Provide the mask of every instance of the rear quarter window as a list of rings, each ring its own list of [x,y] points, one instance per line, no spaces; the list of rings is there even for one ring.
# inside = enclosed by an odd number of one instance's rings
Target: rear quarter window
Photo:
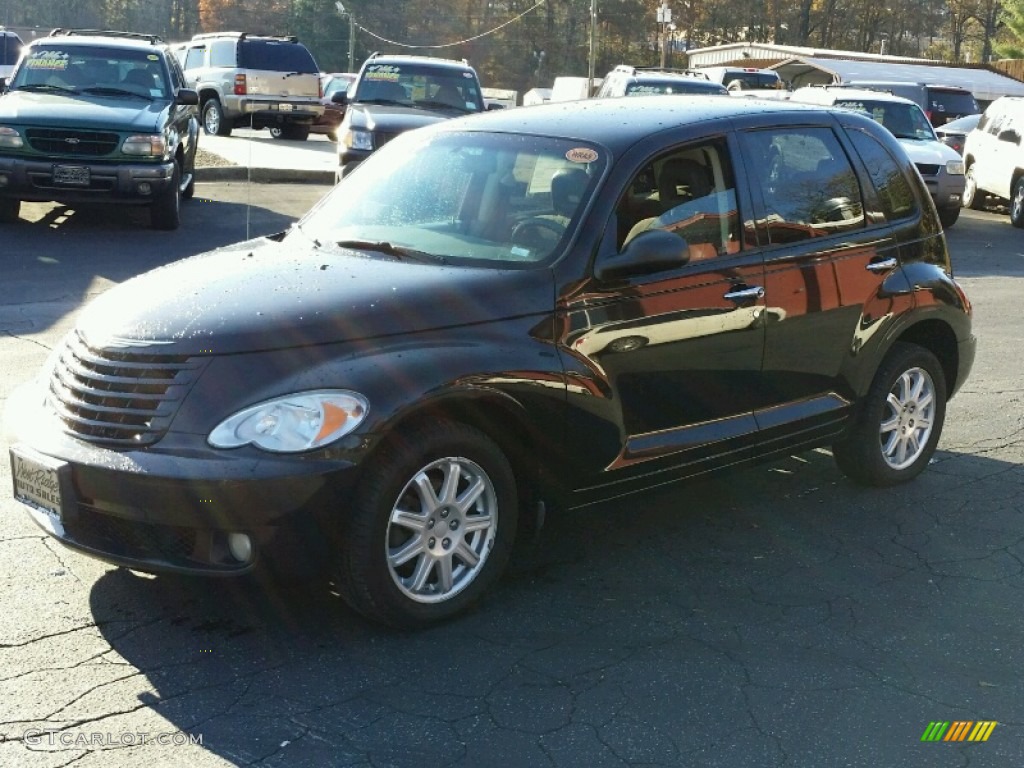
[[[909,182],[895,160],[883,146],[874,138],[859,130],[850,130],[849,136],[868,173],[879,199],[882,217],[890,221],[907,217],[917,212],[917,203]]]

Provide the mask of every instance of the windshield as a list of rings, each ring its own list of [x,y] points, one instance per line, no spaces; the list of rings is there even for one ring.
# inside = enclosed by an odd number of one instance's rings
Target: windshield
[[[29,48],[10,83],[11,90],[56,90],[72,92],[92,92],[111,95],[140,96],[151,98],[168,98],[169,90],[165,69],[160,55],[144,48],[124,48],[66,45],[52,43]]]
[[[704,80],[688,81],[682,78],[667,79],[661,80],[645,80],[641,82],[632,82],[627,85],[626,96],[636,96],[654,94],[705,93],[719,92],[718,86],[712,86],[709,81]]]
[[[580,142],[526,135],[467,132],[426,132],[418,131],[403,134],[369,157],[297,226],[300,231],[323,246],[342,244],[374,253],[395,254],[403,250],[446,263],[504,267],[527,266],[555,259],[569,242],[607,162],[607,151]]]
[[[450,109],[456,112],[478,112],[483,110],[483,100],[477,79],[470,70],[420,64],[390,63],[376,63],[367,65],[356,87],[353,100],[359,102],[375,102]]]
[[[921,109],[915,104],[909,103],[860,99],[845,99],[835,101],[837,106],[862,112],[883,125],[897,138],[932,141],[937,140],[931,125]]]

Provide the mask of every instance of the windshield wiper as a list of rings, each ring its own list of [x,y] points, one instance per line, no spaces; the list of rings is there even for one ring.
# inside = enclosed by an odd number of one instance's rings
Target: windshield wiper
[[[131,96],[152,101],[152,97],[148,95],[144,95],[137,92],[125,89],[110,87],[96,86],[98,87],[90,87],[83,89],[83,92],[101,95],[126,96]]]
[[[363,104],[386,105],[410,106],[409,102],[390,99],[377,98],[373,99],[361,99],[353,103]]]
[[[439,101],[426,100],[422,101],[416,102],[416,106],[433,108],[438,109],[449,109],[464,113],[467,111],[465,108],[445,102]]]
[[[442,256],[395,244],[385,241],[359,240],[354,239],[338,241],[336,246],[358,250],[367,250],[382,253],[400,258],[408,258],[420,261],[429,261],[444,264],[448,261]]]
[[[25,84],[13,88],[10,90],[39,91],[55,91],[63,93],[79,93],[78,90],[72,87],[55,85],[53,84]]]

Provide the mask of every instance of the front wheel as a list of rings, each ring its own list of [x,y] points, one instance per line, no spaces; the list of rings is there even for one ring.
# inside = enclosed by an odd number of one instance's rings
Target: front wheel
[[[21,200],[10,198],[0,198],[0,223],[13,223],[18,219],[20,212]]]
[[[853,425],[845,437],[833,446],[834,457],[841,471],[855,481],[871,486],[888,486],[911,480],[923,471],[935,451],[943,427],[946,403],[946,383],[940,363],[931,352],[917,345],[899,342],[894,345],[878,370]]]
[[[955,207],[939,208],[938,213],[940,221],[944,229],[949,229],[956,223],[959,217],[961,208],[958,206]]]
[[[350,507],[340,514],[338,573],[340,593],[352,607],[370,619],[396,627],[416,627],[449,618],[468,608],[498,577],[509,559],[517,526],[517,490],[512,468],[499,446],[472,426],[441,420],[395,436],[374,457]]]
[[[177,161],[175,161],[169,186],[153,202],[150,208],[151,228],[161,230],[176,230],[180,225],[180,208],[182,196],[181,183],[181,172]]]
[[[962,203],[963,207],[979,210],[984,207],[985,199],[985,194],[978,188],[973,165],[967,168],[965,175],[965,187],[962,199]]]
[[[1011,224],[1015,227],[1020,228],[1024,228],[1024,176],[1022,176],[1014,182],[1009,212]]]

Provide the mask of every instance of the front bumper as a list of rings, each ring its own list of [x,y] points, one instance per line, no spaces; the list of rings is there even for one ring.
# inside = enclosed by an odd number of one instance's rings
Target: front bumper
[[[172,184],[174,162],[148,163],[100,163],[84,158],[71,158],[56,160],[0,156],[0,196],[35,202],[56,201],[70,203],[117,201],[132,204],[149,204]],[[88,184],[63,184],[54,181],[54,174],[57,167],[85,168],[88,172]]]
[[[336,500],[346,498],[354,485],[355,467],[350,462],[269,454],[248,447],[227,451],[209,448],[203,436],[170,432],[152,447],[131,451],[113,450],[66,435],[49,409],[39,401],[39,386],[27,384],[13,394],[7,410],[13,460],[56,460],[63,464],[58,515],[25,503],[34,521],[66,546],[102,560],[141,571],[207,575],[241,575],[270,560],[274,571],[305,571],[324,554]],[[253,557],[247,561],[236,560],[227,547],[228,533],[243,533],[253,542]]]
[[[944,166],[919,165],[918,169],[937,208],[943,209],[960,207],[965,186],[965,175],[950,175]]]

